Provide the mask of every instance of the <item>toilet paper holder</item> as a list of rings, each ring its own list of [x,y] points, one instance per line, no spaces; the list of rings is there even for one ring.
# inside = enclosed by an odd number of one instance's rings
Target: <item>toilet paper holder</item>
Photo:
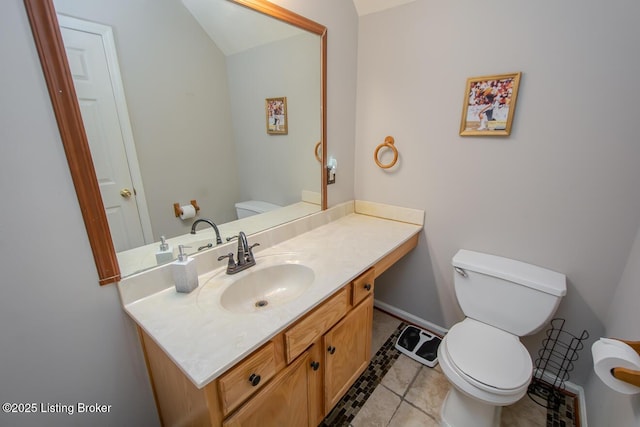
[[[621,367],[611,368],[611,374],[617,379],[633,385],[640,387],[640,370],[635,370]],[[631,341],[617,338],[613,338],[624,343],[628,345],[635,351],[640,355],[640,341]]]
[[[181,216],[183,212],[179,203],[174,203],[173,205],[175,216],[175,217],[179,217]],[[191,200],[190,203],[194,208],[197,213],[201,209],[198,205],[196,200]]]

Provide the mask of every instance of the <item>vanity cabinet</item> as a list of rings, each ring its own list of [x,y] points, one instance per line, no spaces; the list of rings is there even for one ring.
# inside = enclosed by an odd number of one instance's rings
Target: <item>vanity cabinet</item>
[[[154,391],[162,422],[166,426],[295,426],[316,427],[369,364],[370,354],[373,306],[373,289],[374,269],[372,268],[336,292],[323,303],[202,389],[197,389],[147,334],[140,330]]]
[[[222,427],[262,427],[267,426],[316,427],[342,397],[368,365],[370,357],[370,350],[373,304],[373,298],[368,298],[357,307],[350,311],[343,319],[327,332],[310,348],[299,356],[262,389],[254,394],[243,406],[224,421]],[[246,383],[243,378],[239,383]],[[324,348],[324,359],[321,355]]]
[[[371,354],[374,279],[417,245],[417,236],[393,251],[355,279],[342,287],[297,321],[283,330],[244,359],[199,390],[152,338],[139,328],[142,344],[161,421],[164,426],[317,426],[368,366]]]

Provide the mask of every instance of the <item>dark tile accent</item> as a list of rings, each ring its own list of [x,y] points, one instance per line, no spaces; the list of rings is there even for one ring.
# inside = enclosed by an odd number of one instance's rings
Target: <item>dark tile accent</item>
[[[350,421],[352,421],[361,408],[393,364],[397,360],[401,353],[395,348],[395,343],[402,330],[407,326],[402,322],[376,353],[367,368],[355,382],[346,394],[336,405],[319,426],[324,427],[328,427],[349,426]]]
[[[562,427],[580,427],[578,408],[578,396],[566,391],[561,391],[558,393],[559,397],[559,404],[557,410],[552,409],[548,409],[547,420],[547,427],[553,427],[557,426]]]

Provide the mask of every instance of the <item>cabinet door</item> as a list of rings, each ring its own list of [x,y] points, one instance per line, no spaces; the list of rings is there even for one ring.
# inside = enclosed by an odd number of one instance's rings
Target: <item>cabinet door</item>
[[[324,351],[322,337],[320,337],[309,350],[309,365],[310,369],[308,377],[309,385],[309,426],[315,427],[319,426],[326,414],[324,406],[324,362],[323,357]]]
[[[309,421],[308,382],[309,354],[305,353],[278,375],[236,412],[223,423],[223,427],[236,427],[240,426],[247,427],[279,427],[283,426],[300,427],[308,427]]]
[[[373,297],[369,296],[324,336],[325,366],[325,410],[330,411],[368,365],[370,358],[371,337],[373,308]]]

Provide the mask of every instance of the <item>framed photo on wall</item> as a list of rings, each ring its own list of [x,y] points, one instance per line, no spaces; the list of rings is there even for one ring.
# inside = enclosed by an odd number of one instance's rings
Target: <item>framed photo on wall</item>
[[[467,80],[463,104],[463,109],[460,130],[460,135],[464,136],[475,135],[488,135],[503,136],[510,135],[521,73],[516,73],[468,78]]]
[[[277,98],[267,98],[265,106],[266,110],[267,130],[267,134],[288,134],[287,98],[285,97],[279,97]]]

